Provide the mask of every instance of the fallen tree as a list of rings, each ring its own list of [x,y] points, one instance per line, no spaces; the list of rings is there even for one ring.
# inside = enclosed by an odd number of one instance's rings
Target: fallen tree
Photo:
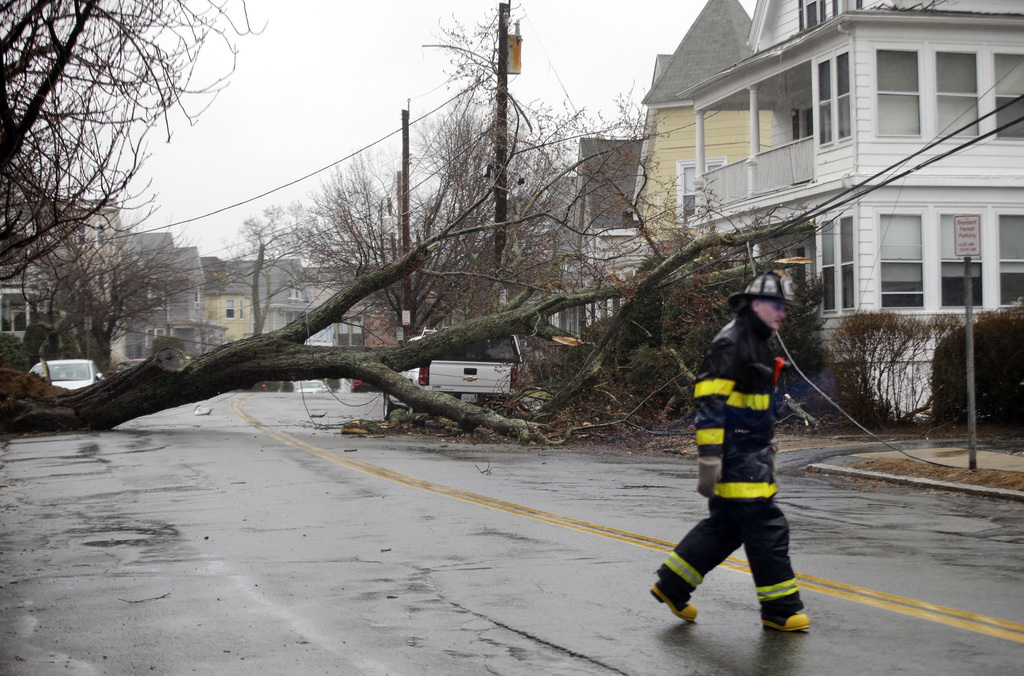
[[[547,321],[555,313],[578,306],[614,298],[625,299],[621,322],[628,318],[629,299],[640,293],[648,293],[670,275],[687,271],[704,251],[728,245],[738,246],[765,236],[762,229],[733,235],[709,234],[688,243],[640,278],[566,291],[544,293],[528,288],[490,314],[470,319],[417,340],[390,347],[321,347],[304,345],[306,337],[342,319],[363,297],[397,283],[429,262],[432,252],[460,233],[458,219],[434,237],[423,242],[395,262],[360,277],[304,317],[276,331],[232,342],[188,361],[176,350],[165,349],[139,366],[114,375],[87,388],[71,391],[55,388],[29,390],[16,385],[17,378],[0,378],[0,429],[7,432],[109,429],[135,418],[253,386],[262,381],[326,378],[356,378],[371,384],[420,411],[446,417],[467,431],[482,427],[523,442],[548,442],[548,436],[528,420],[505,417],[484,408],[417,387],[401,375],[401,371],[427,363],[456,347],[487,338],[515,334],[548,338],[568,335]],[[585,376],[558,395],[561,401],[571,402],[574,388],[587,380]],[[587,366],[591,373],[598,355]]]

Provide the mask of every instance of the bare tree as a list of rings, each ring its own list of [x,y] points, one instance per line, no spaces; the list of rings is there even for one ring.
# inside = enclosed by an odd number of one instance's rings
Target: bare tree
[[[101,231],[99,238],[75,238],[34,261],[25,276],[24,293],[26,298],[44,318],[50,330],[65,347],[66,356],[85,356],[91,346],[93,356],[103,366],[109,358],[112,341],[133,326],[146,321],[183,292],[195,291],[191,271],[183,266],[170,234],[133,234],[129,225],[126,232],[113,237],[105,237],[106,230]]]
[[[230,35],[236,28],[227,20],[225,3],[207,0],[10,0],[0,4],[0,60],[3,84],[0,94],[0,279],[12,279],[31,262],[68,240],[77,231],[89,227],[98,213],[125,202],[129,183],[138,172],[144,159],[144,138],[174,107],[182,108],[186,94],[214,93],[224,80],[197,85],[192,77],[199,53],[211,42],[219,42],[234,56]]]
[[[513,177],[506,221],[496,224],[490,205],[493,170],[486,115],[483,124],[451,115],[422,146],[416,196],[416,237],[408,253],[396,248],[392,221],[384,217],[386,204],[397,192],[393,171],[367,163],[336,177],[317,204],[318,228],[304,229],[311,255],[324,254],[317,267],[336,266],[338,292],[303,318],[279,329],[225,345],[185,363],[172,349],[162,352],[148,363],[83,390],[44,397],[15,393],[5,402],[7,430],[80,428],[105,429],[136,417],[269,380],[305,378],[355,378],[368,382],[410,404],[415,410],[442,415],[468,430],[481,426],[524,440],[547,441],[549,436],[528,420],[514,419],[412,384],[400,373],[475,341],[514,334],[546,338],[567,335],[549,321],[556,313],[619,299],[620,307],[575,378],[551,401],[565,407],[595,378],[616,334],[633,321],[636,306],[682,275],[721,268],[708,266],[707,254],[763,240],[764,228],[723,235],[711,232],[661,252],[628,280],[612,275],[566,276],[566,260],[584,260],[577,241],[562,236],[567,228],[586,229],[572,218],[581,200],[573,191],[582,184],[574,179],[582,164],[578,141],[586,122],[577,114],[564,118],[530,112],[513,101],[506,174]],[[410,274],[437,284],[421,298],[436,303],[445,328],[418,341],[384,347],[317,347],[304,344],[307,336],[342,320],[372,297],[386,305]],[[489,100],[484,86],[493,72],[493,59],[479,56],[471,40],[452,50],[467,57],[456,73],[476,83],[483,101]],[[498,228],[508,237],[500,259],[486,253],[498,247],[487,246]],[[629,202],[627,190],[621,190],[609,208],[621,209]],[[604,126],[589,136],[612,137],[614,129]]]
[[[305,217],[301,206],[293,205],[288,209],[276,206],[265,208],[262,217],[251,217],[244,222],[240,231],[241,243],[232,266],[239,281],[246,281],[249,285],[252,308],[252,329],[254,336],[263,333],[273,300],[280,293],[294,287],[301,281],[301,265],[298,259],[303,250],[297,235],[298,222]]]

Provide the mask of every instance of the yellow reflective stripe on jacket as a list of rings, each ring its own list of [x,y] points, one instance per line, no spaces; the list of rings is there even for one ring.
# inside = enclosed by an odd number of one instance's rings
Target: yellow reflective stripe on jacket
[[[728,483],[718,483],[715,488],[715,495],[725,498],[765,498],[770,497],[777,492],[777,486],[773,483],[764,483],[730,482]]]
[[[720,379],[708,380],[698,382],[695,386],[695,397],[700,397],[714,395],[729,396],[736,384],[734,380]]]
[[[753,410],[764,411],[769,409],[770,403],[770,394],[745,394],[737,391],[733,391],[728,398],[727,405],[738,408],[748,408]]]
[[[797,593],[799,590],[795,578],[778,584],[762,587],[756,587],[759,602],[764,602],[773,600]]]
[[[702,582],[703,578],[696,570],[675,552],[672,552],[664,564],[693,587],[695,588]]]
[[[698,446],[703,445],[720,445],[724,443],[724,428],[707,428],[705,429],[698,429],[696,433],[696,439]]]

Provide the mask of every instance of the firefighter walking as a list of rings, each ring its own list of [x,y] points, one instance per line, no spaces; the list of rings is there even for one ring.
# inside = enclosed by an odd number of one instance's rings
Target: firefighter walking
[[[771,337],[785,318],[789,280],[773,272],[757,275],[742,292],[728,299],[737,316],[717,334],[707,349],[695,388],[698,459],[698,492],[709,499],[709,516],[697,524],[680,542],[659,569],[651,593],[681,619],[695,621],[698,609],[688,601],[706,574],[742,545],[748,558],[765,627],[783,631],[799,631],[809,628],[788,554],[789,530],[785,517],[772,498],[776,494],[774,428],[775,410],[772,399],[778,374]]]

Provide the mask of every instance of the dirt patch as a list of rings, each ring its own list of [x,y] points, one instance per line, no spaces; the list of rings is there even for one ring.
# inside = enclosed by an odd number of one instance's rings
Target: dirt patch
[[[0,397],[27,398],[39,400],[51,400],[61,394],[67,394],[66,389],[51,385],[38,375],[20,372],[0,367]]]
[[[852,468],[907,477],[923,478],[939,481],[1014,490],[1024,491],[1024,473],[1019,472],[981,469],[972,470],[968,469],[943,467],[915,461],[886,459],[876,459],[842,465],[846,468]]]

